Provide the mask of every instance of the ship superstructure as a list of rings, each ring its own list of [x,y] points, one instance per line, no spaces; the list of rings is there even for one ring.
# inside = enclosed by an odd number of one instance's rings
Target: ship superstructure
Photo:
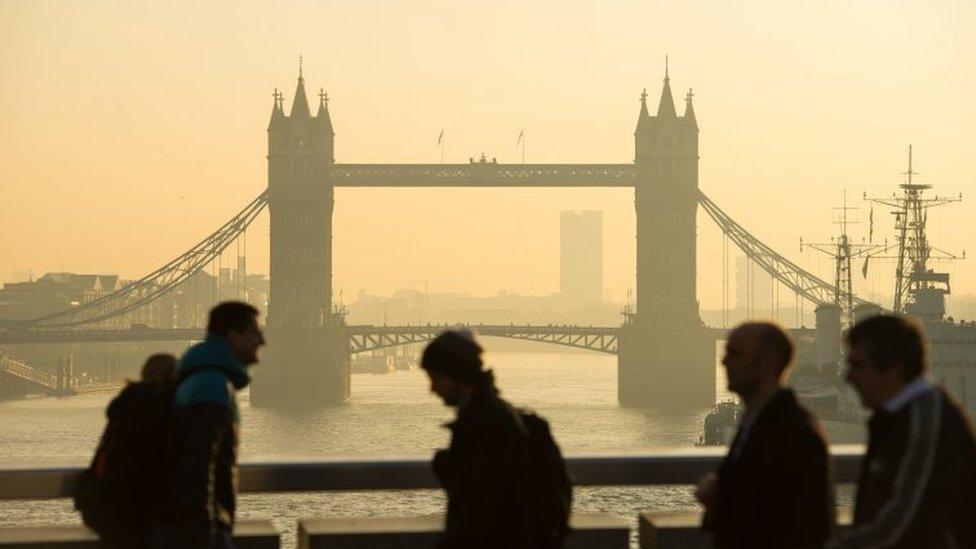
[[[925,191],[931,189],[931,185],[917,183],[914,179],[917,174],[913,167],[912,147],[909,146],[908,169],[904,174],[907,179],[901,186],[902,196],[894,195],[889,198],[869,198],[871,202],[890,207],[895,220],[896,240],[894,246],[898,252],[891,258],[897,260],[892,310],[897,313],[908,314],[924,321],[941,321],[945,315],[945,295],[950,293],[949,274],[944,272],[936,272],[928,266],[930,261],[961,259],[963,257],[934,247],[927,237],[926,230],[928,211],[932,208],[960,201],[963,196],[949,197],[924,197]],[[892,247],[887,247],[874,257],[889,251]]]

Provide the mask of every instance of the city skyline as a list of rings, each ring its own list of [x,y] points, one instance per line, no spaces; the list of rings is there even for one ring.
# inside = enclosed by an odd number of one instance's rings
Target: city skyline
[[[773,248],[828,279],[830,261],[799,255],[799,236],[834,234],[826,213],[847,194],[887,195],[901,182],[906,146],[915,142],[921,179],[943,194],[968,193],[976,174],[965,156],[974,143],[963,122],[973,107],[961,100],[975,75],[964,59],[973,39],[953,32],[974,19],[971,6],[945,2],[938,11],[906,3],[884,14],[886,24],[863,24],[839,10],[807,6],[811,20],[832,23],[830,35],[792,19],[804,11],[757,2],[723,9],[743,26],[688,40],[659,21],[682,30],[696,21],[689,8],[638,7],[615,39],[599,16],[622,8],[610,5],[592,13],[577,4],[564,5],[547,28],[535,29],[546,8],[532,5],[521,18],[503,19],[516,7],[505,4],[474,25],[478,40],[468,40],[447,28],[432,34],[455,41],[477,61],[493,54],[484,40],[497,31],[513,41],[504,52],[526,48],[541,35],[555,40],[511,66],[463,62],[458,51],[438,59],[439,39],[415,35],[408,52],[385,51],[383,44],[407,31],[390,26],[404,6],[336,8],[356,22],[371,18],[389,36],[368,35],[354,53],[334,51],[344,32],[313,39],[306,22],[295,21],[295,36],[267,50],[222,29],[223,54],[202,46],[195,62],[178,64],[154,34],[127,35],[125,23],[153,29],[149,8],[135,4],[107,17],[104,7],[52,12],[3,6],[8,60],[3,66],[0,108],[8,123],[0,137],[0,164],[8,167],[1,229],[12,236],[0,252],[6,278],[16,271],[100,271],[136,279],[187,249],[259,192],[266,174],[261,148],[274,86],[291,102],[298,53],[304,53],[309,89],[328,88],[336,131],[336,157],[339,162],[438,162],[438,132],[444,127],[445,161],[462,163],[482,152],[503,162],[520,162],[517,135],[524,126],[528,162],[630,162],[640,87],[656,98],[668,52],[676,98],[693,86],[701,129],[701,188]],[[502,291],[545,294],[558,290],[558,210],[599,209],[605,212],[606,285],[612,299],[622,300],[633,284],[633,194],[623,189],[410,189],[340,189],[335,193],[335,289],[351,296],[361,289],[388,294],[408,280],[451,279],[440,288],[483,295]],[[721,304],[721,237],[699,212],[698,292],[703,308]],[[932,241],[951,252],[971,248],[967,235],[976,233],[964,203],[933,214]],[[212,43],[203,28],[219,11],[209,6],[197,14],[176,6],[160,23],[183,29],[190,45]],[[249,269],[267,273],[267,214],[248,232]],[[855,281],[855,292],[891,295],[891,268],[873,264],[868,283]],[[965,262],[949,265],[955,297],[976,292],[976,271]],[[774,56],[744,55],[787,36],[825,43],[821,58],[787,40]],[[244,29],[260,34],[255,18],[266,15],[274,26],[294,18],[245,5],[238,17]],[[897,31],[928,23],[940,25],[943,35],[902,45]],[[463,9],[446,9],[420,26],[423,30],[464,17]],[[875,238],[894,238],[889,215],[875,211]],[[71,44],[92,35],[84,63],[71,65]],[[661,32],[633,52],[639,22]],[[585,46],[570,44],[569,22],[594,39]],[[515,69],[537,71],[531,87],[512,79]],[[590,48],[569,73],[565,53]],[[71,102],[59,101],[61,80],[74,82]],[[743,39],[725,50],[713,46],[721,37]],[[839,47],[873,42],[876,48],[835,52]],[[114,39],[132,47],[125,55],[112,46]],[[412,72],[397,71],[397,63],[409,60]],[[789,62],[791,56],[808,62],[802,70]],[[883,45],[885,63],[871,64]],[[234,55],[248,57],[252,63],[231,62]],[[412,243],[406,250],[390,234]],[[460,82],[447,76],[463,71]],[[33,36],[47,30],[43,43]],[[111,85],[99,76],[112,73]]]

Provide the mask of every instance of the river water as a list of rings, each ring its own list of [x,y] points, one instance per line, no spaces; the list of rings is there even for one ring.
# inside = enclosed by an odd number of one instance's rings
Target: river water
[[[428,389],[426,376],[420,369],[379,375],[354,374],[351,399],[347,405],[315,411],[287,412],[250,407],[247,391],[241,394],[241,461],[280,457],[371,456],[382,455],[425,456],[448,443],[448,432],[441,426],[453,416]],[[616,403],[616,357],[610,355],[500,352],[486,356],[504,396],[516,405],[533,408],[548,419],[565,454],[610,453],[691,447],[697,441],[706,409],[675,412],[621,408]],[[0,403],[0,462],[1,466],[86,465],[104,425],[104,408],[113,395],[102,393],[59,398],[47,397]],[[443,512],[444,500],[437,490],[395,492],[268,494],[242,495],[239,506],[241,518],[271,518],[285,534],[283,547],[294,547],[295,521],[301,517],[367,515],[422,515]],[[576,490],[574,509],[585,512],[611,512],[634,522],[638,510],[696,510],[689,487],[608,487]],[[79,520],[67,500],[0,503],[0,526],[73,523]],[[724,375],[717,371],[718,386],[724,389]]]

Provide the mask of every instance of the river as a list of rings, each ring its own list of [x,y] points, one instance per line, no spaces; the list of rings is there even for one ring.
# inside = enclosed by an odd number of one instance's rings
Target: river
[[[303,457],[396,455],[407,456],[427,455],[448,442],[448,432],[441,426],[453,416],[429,390],[425,374],[419,370],[353,375],[351,400],[346,405],[313,411],[291,412],[250,407],[247,391],[241,394],[241,461],[299,455]],[[691,447],[697,441],[707,408],[678,412],[620,408],[616,401],[616,357],[611,355],[501,352],[487,355],[487,362],[494,370],[503,396],[519,406],[531,407],[548,419],[565,454],[607,453]],[[0,461],[4,466],[86,464],[104,425],[104,409],[113,394],[102,393],[59,398],[46,397],[0,403]],[[397,492],[256,494],[241,496],[239,513],[241,518],[270,518],[285,532],[283,547],[294,547],[295,523],[299,517],[338,515],[419,515],[443,512],[444,500],[437,490]],[[577,511],[614,513],[633,522],[639,510],[695,510],[689,487],[610,487],[577,489],[574,507]],[[0,526],[79,522],[68,500],[0,503]],[[724,389],[724,375],[717,369],[718,386]]]

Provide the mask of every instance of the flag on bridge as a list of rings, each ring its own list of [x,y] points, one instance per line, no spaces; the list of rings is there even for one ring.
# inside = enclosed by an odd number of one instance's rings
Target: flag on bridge
[[[437,145],[441,145],[443,140],[444,131],[443,128],[442,128],[437,139]]]
[[[524,138],[524,127],[520,132],[517,139],[516,146],[517,146],[523,142]]]
[[[873,206],[872,204],[869,214],[869,242],[873,242]],[[865,270],[866,268],[866,262],[865,264]]]

